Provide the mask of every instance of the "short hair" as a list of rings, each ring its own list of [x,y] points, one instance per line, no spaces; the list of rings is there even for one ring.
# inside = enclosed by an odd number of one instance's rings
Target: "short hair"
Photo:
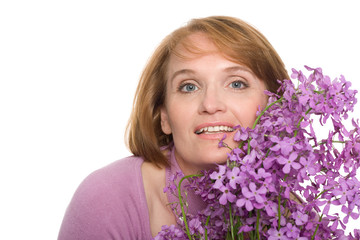
[[[166,84],[167,80],[166,76],[169,59],[172,53],[178,56],[182,54],[175,51],[176,46],[181,43],[187,50],[197,53],[199,49],[191,42],[186,40],[189,35],[196,33],[205,33],[224,56],[235,62],[239,63],[249,68],[260,80],[264,81],[267,91],[276,92],[280,84],[279,81],[290,78],[281,59],[275,50],[269,42],[259,31],[249,24],[239,19],[225,16],[213,16],[204,18],[193,19],[184,26],[174,31],[163,40],[157,48],[149,60],[140,78],[135,94],[133,108],[127,128],[126,138],[128,147],[134,155],[143,157],[144,161],[151,162],[158,166],[169,166],[168,157],[164,155],[163,148],[172,143],[172,135],[167,135],[162,132],[160,114],[161,108],[164,104],[166,92]]]

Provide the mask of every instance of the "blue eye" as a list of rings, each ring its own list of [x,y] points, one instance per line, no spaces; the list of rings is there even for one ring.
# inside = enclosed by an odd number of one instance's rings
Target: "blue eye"
[[[186,83],[186,84],[181,85],[179,89],[184,92],[192,92],[197,90],[198,89],[196,85],[190,83]]]
[[[247,86],[246,85],[246,84],[241,81],[235,81],[231,83],[230,86],[232,88],[239,89]]]

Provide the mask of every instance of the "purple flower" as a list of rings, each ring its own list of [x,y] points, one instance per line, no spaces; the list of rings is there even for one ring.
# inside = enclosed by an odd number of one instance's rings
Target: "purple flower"
[[[354,235],[353,237],[351,233],[350,235],[354,240],[356,240],[360,239],[360,229],[354,229]]]
[[[360,128],[358,120],[352,120],[352,129],[345,127],[344,122],[357,101],[355,97],[357,91],[350,89],[351,84],[342,76],[334,80],[323,74],[321,68],[312,68],[305,66],[306,70],[311,71],[307,77],[303,72],[293,69],[292,76],[297,83],[296,85],[290,80],[279,81],[280,87],[277,93],[264,92],[269,96],[267,111],[257,111],[258,121],[253,129],[237,126],[234,140],[239,142],[239,147],[234,148],[227,155],[227,163],[214,170],[203,171],[203,177],[189,179],[182,188],[188,192],[198,194],[207,205],[205,209],[194,215],[187,213],[189,230],[193,238],[205,240],[205,224],[209,239],[223,239],[229,234],[230,206],[234,225],[238,234],[247,233],[251,235],[256,228],[257,219],[261,226],[268,226],[266,230],[260,229],[260,236],[265,239],[295,239],[300,240],[311,239],[315,229],[318,229],[314,240],[327,239],[360,239],[360,231],[356,230],[348,236],[344,233],[345,225],[352,219],[358,220],[360,216],[360,182],[357,177],[360,166]],[[179,227],[163,228],[156,239],[183,239],[187,237],[184,222],[178,221]],[[326,137],[318,135],[317,122],[321,128],[326,124],[331,127]],[[176,184],[167,183],[167,190],[176,195]],[[192,206],[192,197],[185,198],[184,207]],[[225,134],[219,143],[219,147],[228,147],[224,142]],[[335,211],[335,205],[339,205],[340,213]]]
[[[297,226],[300,226],[305,224],[308,220],[308,215],[298,210],[299,211],[294,212],[292,215],[293,219],[294,219]]]
[[[325,203],[325,205],[322,212],[323,214],[328,215],[329,213],[330,207],[333,205],[339,205],[339,201],[337,199],[331,200],[332,196],[328,194],[326,194],[324,195],[325,201],[323,201],[319,200],[317,203],[318,206],[323,206]]]
[[[265,179],[269,177],[271,177],[271,175],[268,171],[267,173],[264,168],[259,168],[257,174],[256,179],[264,178]]]
[[[348,222],[349,217],[350,217],[356,220],[357,219],[359,218],[359,214],[355,212],[354,213],[354,209],[349,208],[344,205],[343,205],[341,209],[342,212],[346,214],[346,215],[343,220],[343,221],[346,225]]]
[[[243,158],[241,161],[242,164],[253,164],[255,162],[256,156],[256,152],[257,151],[253,150],[249,153],[251,154],[248,154],[244,157]]]
[[[272,136],[271,139],[272,142],[277,143],[279,143],[269,149],[275,152],[279,150],[283,156],[287,156],[293,151],[294,147],[294,146],[298,147],[298,144],[295,143],[296,139],[295,138],[291,138],[285,137],[284,139],[280,140],[279,139],[277,136]]]
[[[253,210],[254,206],[253,208],[253,204],[251,200],[245,197],[241,198],[239,198],[236,202],[236,207],[237,205],[240,209],[241,208],[245,205],[246,210],[249,211]]]
[[[265,195],[267,191],[265,187],[263,186],[261,186],[258,190],[256,187],[255,183],[251,182],[249,185],[249,189],[246,187],[244,187],[242,192],[245,197],[250,198],[255,198],[256,202],[260,203],[264,203],[266,199],[264,196]],[[250,188],[250,192],[249,190]]]
[[[254,227],[247,225],[243,225],[245,226],[241,226],[239,229],[238,233],[247,232],[249,232],[253,230],[254,228]]]
[[[218,144],[218,146],[219,148],[223,147],[227,147],[229,146],[225,143],[224,142],[225,138],[226,140],[227,134],[224,134],[222,138],[220,140]]]
[[[288,158],[282,157],[284,156],[278,156],[280,157],[276,160],[281,164],[284,165],[283,169],[282,169],[285,174],[287,174],[289,173],[291,168],[296,169],[296,170],[300,168],[302,166],[294,160],[298,159],[297,158],[298,154],[296,152],[292,152]]]
[[[251,182],[248,189],[246,186],[242,188],[242,191],[243,197],[238,199],[236,203],[237,206],[241,208],[245,205],[245,207],[247,211],[251,211],[256,203],[262,204],[264,203],[266,199],[264,195],[265,195],[267,191],[265,187],[261,186],[258,190],[256,187],[255,183]]]
[[[221,203],[219,204],[226,205],[227,203],[228,202],[234,202],[236,198],[236,196],[232,193],[230,188],[228,184],[225,185],[227,186],[221,186],[219,190],[223,193],[220,197],[219,202]]]
[[[163,190],[164,194],[165,193],[169,191],[172,194],[176,193],[177,185],[176,181],[181,178],[185,176],[184,175],[181,171],[178,171],[174,174],[172,174],[170,175],[168,184]]]
[[[285,228],[281,228],[279,231],[273,228],[271,228],[268,230],[268,234],[269,232],[268,240],[288,240],[288,238],[285,233],[286,231],[286,229]]]
[[[228,154],[229,160],[232,162],[240,162],[242,158],[241,156],[244,154],[243,150],[239,148],[236,148],[232,150],[230,154]]]
[[[201,221],[197,218],[192,219],[189,223],[189,226],[190,232],[192,235],[196,233],[198,233],[203,234],[204,232],[204,228],[202,226]]]
[[[244,127],[240,127],[236,132],[234,135],[234,141],[246,141],[248,139],[249,135],[248,128],[246,130]]]
[[[265,180],[264,178],[263,185],[267,190],[268,191],[274,193],[278,192],[277,191],[274,184],[272,177],[267,177]]]
[[[265,201],[264,203],[264,207],[267,215],[271,217],[275,217],[277,213],[277,206],[278,208],[277,204],[271,201]]]
[[[299,237],[300,231],[300,229],[295,226],[294,227],[291,223],[287,223],[286,226],[286,236],[292,239],[297,239],[295,238]]]
[[[275,161],[277,158],[274,156],[268,156],[270,157],[266,157],[263,162],[264,167],[266,170],[270,169],[273,165]]]
[[[219,189],[222,185],[223,187],[223,180],[225,177],[226,166],[220,165],[217,167],[219,168],[219,172],[214,171],[211,175],[210,173],[210,178],[214,180],[215,180],[215,182],[213,186],[213,188]]]
[[[299,171],[298,180],[303,180],[301,179],[308,180],[309,180],[309,175],[311,176],[315,175],[318,171],[317,170],[317,165],[315,161],[312,159],[316,158],[312,155],[306,158],[304,157],[300,157],[299,161],[302,166]]]
[[[229,185],[234,189],[236,189],[236,184],[241,182],[244,178],[243,175],[239,175],[240,171],[241,170],[237,167],[235,167],[231,170],[228,170],[226,175],[229,180]]]
[[[178,228],[174,225],[166,226],[168,225],[163,225],[161,228],[161,230],[155,238],[152,239],[155,240],[165,240],[169,239],[178,240],[183,240],[185,236],[184,232],[180,229]]]
[[[340,196],[339,202],[342,204],[345,204],[346,201],[348,196],[351,196],[353,192],[352,190],[348,188],[348,186],[344,181],[339,188],[333,190],[333,194],[337,195],[335,196]]]

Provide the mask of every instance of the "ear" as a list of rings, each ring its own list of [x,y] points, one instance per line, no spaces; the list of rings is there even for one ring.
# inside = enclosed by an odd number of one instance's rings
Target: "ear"
[[[166,108],[165,107],[164,105],[163,108],[162,106],[160,112],[161,116],[160,114],[161,122],[161,127],[163,132],[168,135],[172,133],[171,128],[169,121],[168,113]]]

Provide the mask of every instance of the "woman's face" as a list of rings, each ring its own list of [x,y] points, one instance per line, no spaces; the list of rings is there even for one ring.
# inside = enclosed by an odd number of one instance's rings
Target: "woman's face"
[[[219,141],[226,132],[227,136],[224,142],[233,148],[238,145],[233,140],[234,132],[232,128],[238,125],[245,127],[251,127],[255,119],[257,110],[266,106],[267,98],[264,92],[266,88],[264,82],[257,78],[250,69],[240,64],[226,60],[204,33],[196,33],[189,36],[190,40],[203,50],[206,54],[194,54],[189,52],[180,45],[175,49],[187,58],[182,58],[172,55],[169,61],[167,75],[167,88],[164,106],[161,110],[161,119],[162,129],[165,134],[172,134],[175,146],[175,156],[184,174],[191,174],[210,167],[215,163],[225,163],[227,156],[228,148],[218,148]]]

